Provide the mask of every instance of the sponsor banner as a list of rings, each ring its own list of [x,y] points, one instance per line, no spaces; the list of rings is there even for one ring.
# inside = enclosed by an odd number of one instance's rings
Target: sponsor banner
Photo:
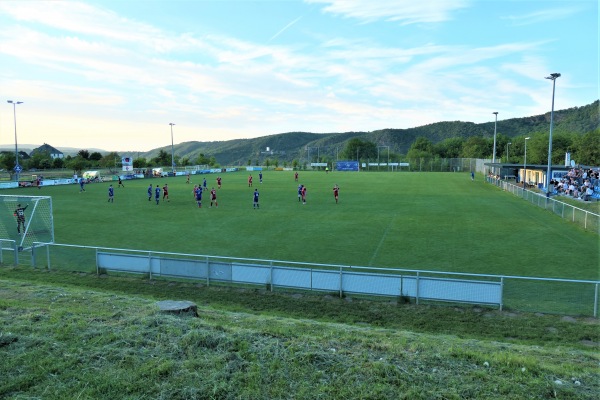
[[[398,165],[401,167],[409,167],[410,164],[408,163],[399,163]]]
[[[132,171],[133,169],[133,158],[131,157],[122,157],[122,171]]]
[[[0,183],[0,189],[3,189],[14,188],[18,187],[18,183],[16,182],[2,182],[4,183]]]
[[[336,164],[336,170],[339,171],[358,171],[359,169],[359,165],[358,161],[337,161]]]
[[[311,163],[311,166],[314,167],[326,167],[329,165],[326,163]]]

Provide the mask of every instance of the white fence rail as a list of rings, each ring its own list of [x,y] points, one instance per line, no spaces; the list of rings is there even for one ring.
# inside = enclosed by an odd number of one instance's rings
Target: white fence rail
[[[493,184],[514,195],[520,197],[533,204],[552,212],[557,215],[581,226],[586,230],[600,234],[600,215],[594,213],[574,206],[555,199],[546,197],[546,193],[541,193],[534,191],[525,189],[521,186],[518,186],[507,181],[488,177],[486,177],[486,181]]]
[[[106,272],[144,274],[150,279],[158,277],[197,280],[206,284],[235,285],[258,285],[269,289],[302,290],[336,293],[339,297],[350,295],[383,296],[415,301],[478,304],[525,311],[598,316],[599,294],[600,281],[558,279],[398,269],[307,263],[287,261],[239,258],[72,245],[62,244],[35,243],[29,251],[19,252],[15,240],[1,240],[2,250],[0,257],[2,264],[28,264],[32,266],[67,271],[93,272],[98,274]]]

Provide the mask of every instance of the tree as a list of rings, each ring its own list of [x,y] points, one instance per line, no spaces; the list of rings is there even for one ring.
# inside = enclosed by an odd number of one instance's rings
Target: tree
[[[104,168],[116,168],[118,164],[121,160],[121,156],[117,153],[115,152],[111,152],[102,157],[103,158],[99,161],[99,165]]]
[[[90,155],[89,151],[87,150],[82,149],[81,151],[80,149],[77,155],[83,159],[86,160],[88,160]]]
[[[133,168],[140,169],[140,168],[144,168],[147,166],[147,162],[145,158],[139,157],[133,160]]]
[[[197,158],[196,161],[196,165],[208,165],[210,162],[210,158],[209,158],[202,153],[200,153]],[[248,165],[250,165],[249,163]]]
[[[464,144],[464,138],[455,137],[446,139],[439,143],[434,146],[434,153],[438,155],[442,158],[459,158]]]
[[[29,163],[29,168],[33,168],[40,169],[44,168],[42,165],[44,164],[49,166],[51,164],[50,161],[50,156],[45,153],[37,152],[30,158]],[[50,167],[45,167],[48,168]]]
[[[190,161],[188,157],[183,157],[179,162],[178,166],[179,165],[183,166],[187,166],[191,165]]]
[[[4,169],[8,171],[10,171],[14,168],[15,164],[15,154],[11,152],[2,152],[0,159],[0,166]]]
[[[89,158],[88,159],[92,161],[100,161],[103,157],[101,153],[99,152],[92,152],[89,156]]]
[[[368,141],[364,141],[358,138],[353,138],[348,141],[341,155],[343,159],[344,158],[349,160],[366,159],[375,159],[377,156],[377,147],[375,143]]]
[[[67,167],[71,169],[72,169],[75,174],[80,174],[83,170],[88,168],[89,164],[89,162],[78,155],[77,157],[73,158],[67,163]]]
[[[472,136],[467,139],[463,145],[461,153],[461,157],[466,158],[483,158],[487,157],[491,154],[491,150],[490,146],[489,141],[484,138],[480,136]]]
[[[413,143],[410,148],[407,154],[407,158],[428,158],[433,157],[433,146],[432,142],[428,139],[424,137],[418,137]]]
[[[160,151],[159,149],[159,154],[150,161],[156,165],[165,166],[170,166],[171,164],[171,157],[165,150],[161,149]]]
[[[62,158],[57,157],[52,160],[52,167],[57,169],[62,168],[64,167],[65,163],[64,159]]]
[[[597,130],[591,131],[577,139],[575,144],[577,160],[578,163],[583,165],[594,166],[600,165],[600,129],[595,129]]]

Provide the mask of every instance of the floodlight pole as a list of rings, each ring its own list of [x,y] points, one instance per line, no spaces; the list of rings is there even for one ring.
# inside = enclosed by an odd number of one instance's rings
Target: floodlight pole
[[[15,165],[14,169],[16,174],[16,181],[18,184],[20,175],[21,168],[19,164],[17,135],[16,112],[16,105],[24,103],[20,101],[7,100],[7,102],[13,105],[14,124],[15,146]]]
[[[506,153],[507,159],[507,163],[509,163],[509,146],[513,143],[509,142],[508,142],[506,146]]]
[[[547,174],[546,181],[546,196],[549,197],[550,195],[551,165],[552,159],[552,144],[553,122],[554,105],[555,89],[555,83],[557,78],[562,75],[559,73],[553,73],[544,79],[552,80],[553,84],[551,114],[549,139],[548,156]]]
[[[497,126],[497,118],[498,112],[493,112],[493,113],[495,116],[494,134],[493,151],[493,157],[492,161],[493,165],[495,163],[496,155],[496,144]]]
[[[531,139],[529,138],[531,137],[526,137],[525,139],[524,158],[524,163],[523,182],[523,187],[525,190],[526,186],[526,164],[527,146],[527,140]]]
[[[174,151],[173,132],[173,126],[176,124],[174,123],[169,123],[171,132],[172,148],[172,170],[174,177],[175,175],[175,170],[174,155]]]

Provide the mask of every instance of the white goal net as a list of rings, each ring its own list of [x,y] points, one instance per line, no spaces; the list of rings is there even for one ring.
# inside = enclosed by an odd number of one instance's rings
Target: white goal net
[[[28,196],[0,195],[0,239],[8,239],[17,241],[18,250],[25,250],[30,248],[34,242],[50,243],[54,243],[54,233],[52,209],[52,198],[48,196]]]

